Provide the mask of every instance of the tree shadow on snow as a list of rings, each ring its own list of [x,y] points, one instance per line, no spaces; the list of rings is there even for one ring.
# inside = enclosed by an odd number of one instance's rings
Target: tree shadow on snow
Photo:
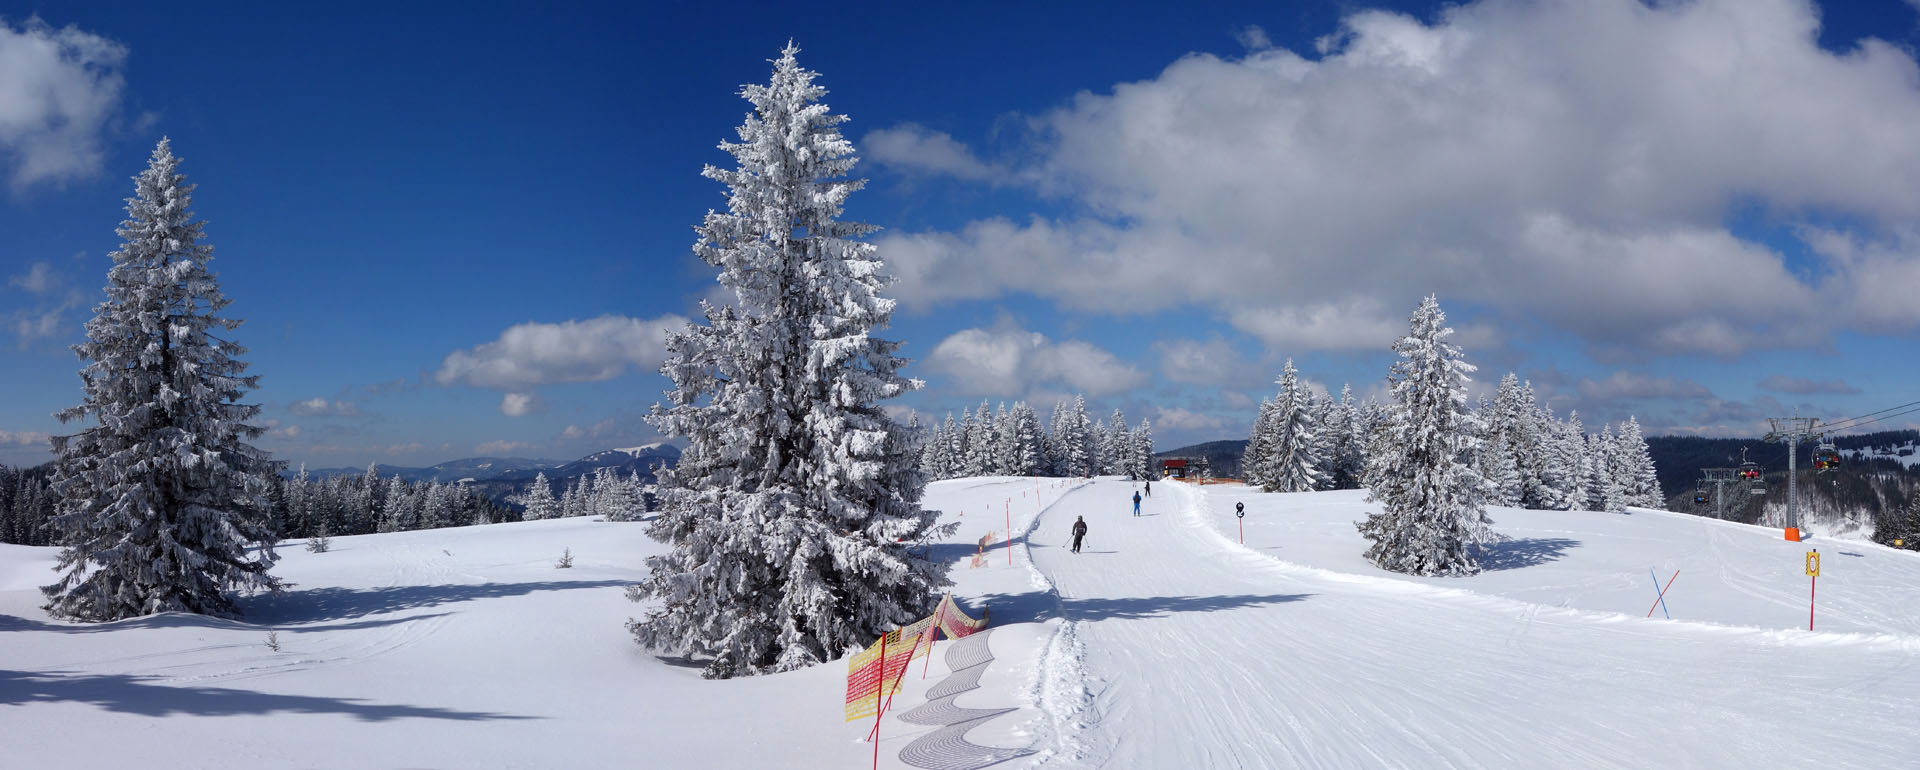
[[[1580,541],[1563,538],[1511,538],[1481,548],[1478,555],[1479,562],[1484,571],[1501,571],[1542,565],[1562,558],[1567,550],[1583,545]]]
[[[909,549],[913,553],[923,555],[934,564],[945,565],[963,564],[977,554],[982,552],[977,543],[936,543]],[[1007,557],[1005,552],[1008,547],[1007,541],[997,539],[994,543],[983,551],[988,560],[998,558],[1004,564]],[[1014,538],[1014,544],[1037,548],[1046,546],[1039,544],[1027,544],[1025,535]]]
[[[1061,615],[1069,620],[1084,621],[1162,617],[1179,612],[1210,612],[1295,602],[1307,599],[1312,594],[1275,594],[1271,595],[1200,596],[1061,599]]]
[[[476,600],[519,596],[541,591],[605,588],[630,585],[632,581],[610,580],[548,581],[512,583],[453,584],[372,588],[325,588],[287,591],[277,596],[261,595],[240,601],[246,618],[256,624],[279,624],[360,618],[365,616]]]
[[[85,634],[137,629],[188,627],[213,628],[254,631],[273,630],[302,633],[357,630],[387,626],[451,614],[445,613],[290,627],[275,627],[273,623],[249,617],[236,620],[184,613],[172,612],[102,623],[79,623],[51,622],[0,614],[0,631],[35,631],[71,634]]]
[[[538,717],[441,708],[365,702],[359,699],[276,694],[219,687],[181,687],[148,683],[141,677],[125,675],[95,675],[66,672],[33,672],[0,670],[0,705],[71,702],[89,704],[110,711],[156,717],[175,715],[214,716],[289,713],[349,715],[361,721],[384,721],[403,718],[424,718],[469,721],[542,719]]]
[[[968,600],[967,606],[983,608],[994,625],[1028,622],[1041,622],[1057,616],[1077,621],[1160,617],[1179,612],[1204,612],[1271,605],[1299,601],[1309,598],[1313,594],[1282,594],[1259,596],[1254,595],[1071,599],[1058,597],[1050,592],[1036,590],[1018,594],[991,594]],[[970,615],[979,617],[982,613],[968,608]]]

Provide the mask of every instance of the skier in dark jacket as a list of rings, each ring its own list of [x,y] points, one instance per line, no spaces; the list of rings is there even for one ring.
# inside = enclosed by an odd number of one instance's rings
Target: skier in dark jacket
[[[1150,498],[1151,494],[1151,480],[1147,479],[1145,482],[1145,492],[1146,496]]]
[[[1136,491],[1133,496],[1133,515],[1137,517],[1140,515],[1140,509],[1142,498],[1140,493]]]
[[[1076,522],[1072,528],[1072,535],[1073,539],[1072,548],[1072,552],[1078,554],[1081,549],[1082,540],[1086,534],[1088,529],[1083,516],[1077,518]]]

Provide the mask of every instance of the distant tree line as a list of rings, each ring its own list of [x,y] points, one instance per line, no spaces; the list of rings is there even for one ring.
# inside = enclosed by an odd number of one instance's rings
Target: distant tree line
[[[1624,511],[1627,506],[1662,507],[1666,502],[1647,443],[1635,418],[1592,435],[1582,428],[1577,411],[1562,421],[1538,402],[1531,386],[1508,372],[1491,399],[1482,399],[1459,428],[1472,434],[1460,459],[1484,483],[1480,499],[1486,504],[1545,510]],[[1262,404],[1240,464],[1246,482],[1271,493],[1362,488],[1368,443],[1386,421],[1386,407],[1371,400],[1357,404],[1350,385],[1343,387],[1338,401],[1304,385],[1289,359],[1277,381],[1279,393]]]
[[[455,484],[403,481],[398,476],[382,479],[370,469],[368,473],[312,480],[304,471],[294,478],[270,478],[267,482],[267,524],[276,539],[306,538],[318,535],[348,535],[412,530],[520,520],[520,514],[477,491]],[[54,532],[46,525],[55,515],[59,500],[49,487],[51,466],[18,469],[0,465],[0,543],[42,546],[57,544]]]
[[[55,513],[56,500],[49,490],[50,465],[44,465],[30,468],[12,468],[0,464],[0,542],[22,545],[44,546],[53,545],[53,533],[45,526]]]
[[[527,520],[584,516],[601,516],[610,521],[635,521],[650,507],[654,487],[644,482],[637,469],[626,477],[621,477],[615,468],[599,468],[594,474],[580,476],[565,486],[561,494],[555,495],[553,487],[542,471],[525,492],[510,500],[524,507],[520,518]]]
[[[932,480],[984,476],[1069,476],[1120,475],[1132,479],[1150,478],[1153,453],[1150,421],[1142,420],[1138,428],[1130,429],[1122,412],[1117,408],[1107,419],[1096,421],[1089,418],[1084,397],[1076,395],[1072,400],[1056,403],[1047,429],[1043,429],[1033,408],[1021,401],[1009,407],[1003,402],[994,410],[984,401],[976,411],[964,410],[957,422],[950,412],[943,423],[929,428],[919,425],[917,413],[910,418],[908,428],[924,438],[919,459],[921,468]]]

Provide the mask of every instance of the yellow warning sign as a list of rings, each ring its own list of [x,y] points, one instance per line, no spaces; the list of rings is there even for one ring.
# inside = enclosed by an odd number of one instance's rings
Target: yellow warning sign
[[[1806,574],[1811,577],[1818,577],[1820,574],[1820,557],[1817,550],[1807,552],[1805,558],[1805,566]]]

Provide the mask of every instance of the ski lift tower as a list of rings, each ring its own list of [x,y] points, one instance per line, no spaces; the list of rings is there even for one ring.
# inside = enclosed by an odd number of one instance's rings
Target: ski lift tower
[[[1717,519],[1725,520],[1724,505],[1725,501],[1724,490],[1726,485],[1740,482],[1737,469],[1733,468],[1701,468],[1703,474],[1702,485],[1712,485]]]
[[[1817,418],[1787,417],[1785,418],[1768,418],[1772,430],[1763,440],[1770,441],[1784,441],[1788,447],[1788,481],[1787,520],[1785,526],[1792,529],[1798,529],[1796,490],[1797,446],[1799,442],[1820,435],[1814,431],[1819,422]]]

